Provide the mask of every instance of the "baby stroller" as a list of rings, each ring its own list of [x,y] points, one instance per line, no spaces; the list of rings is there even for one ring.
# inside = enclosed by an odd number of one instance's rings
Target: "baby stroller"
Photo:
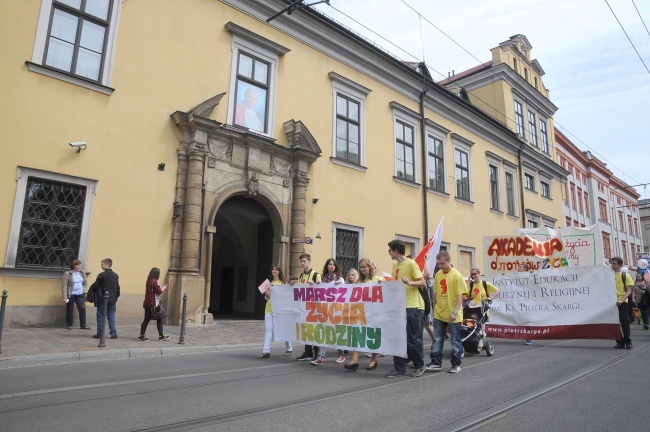
[[[461,334],[463,347],[466,352],[480,354],[483,349],[489,357],[494,355],[494,346],[492,342],[486,339],[487,336],[484,328],[488,318],[488,313],[490,306],[488,301],[482,301],[480,306],[476,307],[469,307],[475,304],[468,300],[465,304],[463,311],[463,321],[461,324]]]

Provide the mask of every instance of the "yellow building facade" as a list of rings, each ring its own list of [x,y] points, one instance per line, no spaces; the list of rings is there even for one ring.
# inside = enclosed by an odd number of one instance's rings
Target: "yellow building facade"
[[[385,245],[395,237],[404,240],[410,253],[416,254],[445,216],[443,244],[462,273],[482,264],[482,236],[512,233],[526,219],[549,225],[562,218],[561,184],[567,173],[543,152],[523,151],[515,130],[472,101],[468,102],[432,80],[425,67],[403,63],[343,26],[308,8],[265,22],[288,3],[281,1],[237,0],[212,1],[48,0],[17,2],[1,0],[0,28],[5,36],[0,43],[2,85],[0,183],[4,204],[0,210],[0,289],[9,290],[9,325],[60,325],[64,320],[59,277],[71,258],[79,257],[93,282],[103,258],[112,258],[122,286],[117,315],[118,323],[140,320],[145,279],[151,267],[160,267],[169,287],[166,294],[170,322],[178,323],[182,294],[188,294],[188,320],[198,323],[229,314],[263,316],[264,299],[255,288],[268,276],[271,263],[279,263],[290,276],[300,273],[299,254],[311,253],[313,267],[320,270],[328,257],[336,257],[345,271],[367,256],[387,272],[393,267]],[[534,173],[536,190],[525,188],[522,201],[521,176]],[[548,197],[542,197],[541,182],[548,182]]]

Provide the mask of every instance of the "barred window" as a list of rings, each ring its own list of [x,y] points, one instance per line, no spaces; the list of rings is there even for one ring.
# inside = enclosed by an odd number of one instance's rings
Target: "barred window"
[[[336,234],[335,238],[336,244],[336,253],[335,259],[339,264],[343,272],[347,272],[351,268],[357,268],[357,264],[360,258],[359,255],[359,232],[351,230],[339,228],[336,228]]]
[[[79,256],[83,218],[86,198],[86,186],[72,184],[34,177],[28,177],[21,223],[15,264],[16,268],[49,269],[63,269],[68,267],[71,260]]]

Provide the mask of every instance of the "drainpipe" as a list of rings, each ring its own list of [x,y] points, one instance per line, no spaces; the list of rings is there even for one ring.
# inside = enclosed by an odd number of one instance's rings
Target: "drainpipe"
[[[523,168],[522,164],[521,155],[526,144],[527,143],[523,143],[520,147],[517,152],[518,166],[520,187],[521,217],[521,228],[526,228],[526,217],[525,212],[524,193],[523,172]]]
[[[422,148],[422,168],[423,202],[424,235],[425,244],[429,241],[428,226],[428,193],[427,170],[427,149],[425,123],[424,102],[424,98],[428,90],[428,85],[420,95],[420,124]]]

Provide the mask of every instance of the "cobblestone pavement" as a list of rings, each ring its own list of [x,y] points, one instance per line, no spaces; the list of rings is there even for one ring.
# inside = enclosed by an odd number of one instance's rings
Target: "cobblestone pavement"
[[[169,341],[159,341],[154,320],[149,324],[147,335],[151,340],[144,342],[138,340],[140,325],[117,325],[118,339],[111,339],[107,333],[106,348],[98,348],[99,340],[92,337],[96,332],[94,325],[90,330],[58,328],[5,328],[2,335],[0,361],[19,357],[114,350],[127,350],[145,348],[151,349],[212,347],[232,345],[250,345],[259,344],[261,352],[264,335],[264,320],[219,320],[211,324],[200,326],[186,327],[185,345],[178,344],[180,333],[180,326],[165,326],[164,331],[171,336]]]

